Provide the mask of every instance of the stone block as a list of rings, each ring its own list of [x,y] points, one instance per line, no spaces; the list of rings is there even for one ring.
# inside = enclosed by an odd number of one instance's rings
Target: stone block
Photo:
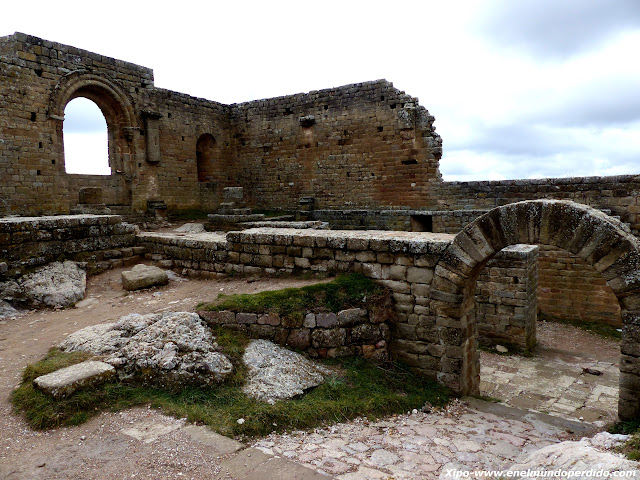
[[[210,326],[216,325],[227,324],[234,324],[236,314],[231,311],[197,311],[198,315]]]
[[[316,315],[312,313],[308,313],[305,317],[303,321],[303,326],[306,328],[315,328],[316,326]]]
[[[168,277],[166,271],[154,266],[150,266],[142,264],[135,265],[131,270],[122,272],[122,283],[125,290],[131,291],[158,285],[166,285],[168,282]]]
[[[403,294],[407,294],[411,292],[410,285],[406,282],[402,281],[386,280],[380,280],[379,283],[390,289],[392,292]]]
[[[106,363],[97,361],[86,361],[69,367],[63,368],[49,374],[38,377],[33,382],[35,387],[47,394],[55,398],[60,398],[68,396],[80,388],[94,385],[105,382],[110,379],[115,375],[115,371],[114,367]]]
[[[311,344],[311,333],[310,329],[306,328],[297,329],[291,330],[288,337],[287,336],[286,344],[294,348],[305,350],[309,348]]]
[[[330,348],[344,346],[346,339],[346,329],[342,328],[335,328],[333,329],[316,329],[311,333],[312,341],[312,346],[315,348]]]
[[[237,312],[235,321],[239,324],[257,324],[258,320],[258,318],[257,314],[249,313],[238,313]]]
[[[358,325],[351,330],[351,342],[359,344],[366,343],[375,343],[382,339],[379,327],[377,325],[367,324]]]
[[[352,326],[360,324],[366,321],[367,317],[367,313],[366,309],[356,308],[339,311],[337,315],[337,324],[342,327],[347,326]]]
[[[337,315],[332,312],[327,313],[318,313],[315,315],[316,319],[316,326],[323,328],[333,328],[338,324]]]
[[[364,263],[375,262],[376,260],[376,255],[374,252],[368,251],[360,251],[356,253],[355,257],[357,261]]]
[[[407,270],[407,281],[411,283],[430,284],[433,278],[434,273],[432,268],[428,268],[410,267]]]
[[[257,322],[258,324],[276,326],[280,325],[281,321],[280,316],[276,313],[266,313],[268,314],[264,314],[259,317]]]
[[[270,340],[274,338],[275,328],[270,325],[252,324],[248,326],[248,332],[249,336],[253,338],[268,339]]]

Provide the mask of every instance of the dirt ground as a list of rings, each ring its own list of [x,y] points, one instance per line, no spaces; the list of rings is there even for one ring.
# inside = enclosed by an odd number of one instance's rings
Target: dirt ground
[[[120,285],[121,268],[90,278],[85,299],[74,308],[61,310],[31,311],[14,320],[0,321],[0,479],[186,479],[217,478],[219,462],[203,445],[195,442],[180,428],[185,421],[166,417],[153,410],[143,407],[116,413],[103,413],[82,426],[39,432],[29,429],[20,417],[13,414],[8,400],[11,390],[19,383],[22,370],[28,364],[38,360],[52,347],[74,331],[89,325],[116,320],[124,314],[183,310],[192,311],[199,302],[213,300],[220,293],[245,293],[299,286],[317,282],[317,280],[285,279],[248,279],[232,278],[219,281],[177,278],[166,286],[132,293],[125,292]],[[604,345],[597,337],[566,327],[548,324],[541,326],[538,333],[540,344],[546,347],[575,352],[596,352],[600,356],[617,360],[620,351],[613,341]]]
[[[19,384],[22,370],[25,366],[38,360],[51,348],[72,332],[89,325],[117,320],[121,316],[130,313],[152,313],[166,311],[192,311],[199,302],[214,300],[218,294],[252,293],[260,291],[302,286],[318,281],[291,278],[279,279],[247,279],[233,278],[216,281],[177,277],[166,286],[130,293],[123,290],[121,284],[121,269],[115,269],[89,279],[85,298],[77,307],[61,310],[31,311],[13,320],[0,321],[0,449],[0,479],[129,479],[212,478],[219,463],[206,450],[177,428],[185,422],[167,417],[147,408],[138,408],[118,413],[104,413],[79,427],[40,432],[32,431],[20,417],[12,414],[8,399],[11,391]],[[123,429],[134,426],[139,430],[149,430],[148,425],[162,425],[166,429],[176,428],[174,432],[153,443],[138,440],[123,433]]]

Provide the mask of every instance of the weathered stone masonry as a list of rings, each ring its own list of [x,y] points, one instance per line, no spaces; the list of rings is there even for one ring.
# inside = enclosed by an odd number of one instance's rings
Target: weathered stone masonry
[[[312,195],[323,206],[420,204],[434,183],[439,182],[438,163],[441,153],[440,137],[433,132],[433,117],[411,97],[384,80],[235,105],[222,104],[154,87],[152,70],[115,59],[18,33],[0,39],[0,176],[1,184],[0,213],[38,214],[67,213],[82,200],[84,188],[101,189],[102,202],[115,213],[146,213],[149,202],[166,205],[168,211],[217,208],[225,186],[244,186],[251,207],[294,209],[301,195]],[[64,108],[69,101],[80,96],[94,101],[104,113],[109,133],[110,176],[72,175],[65,174],[63,144]]]
[[[477,393],[479,383],[478,330],[474,294],[479,273],[495,254],[510,245],[529,244],[548,245],[571,252],[595,268],[615,293],[622,312],[623,329],[619,413],[624,419],[640,414],[640,271],[640,242],[618,221],[597,210],[571,202],[547,201],[528,201],[496,208],[471,223],[457,235],[405,232],[256,229],[236,232],[210,240],[159,234],[143,234],[140,239],[147,249],[160,257],[187,245],[177,264],[191,269],[212,268],[214,275],[229,271],[255,273],[300,270],[331,271],[357,271],[381,282],[392,290],[397,318],[391,326],[391,355],[462,393]]]
[[[18,33],[0,39],[0,214],[36,215],[68,212],[80,203],[106,204],[113,213],[145,213],[150,206],[165,206],[168,212],[192,209],[214,210],[220,203],[224,186],[243,186],[249,208],[296,210],[301,197],[313,197],[316,209],[410,209],[428,211],[485,210],[517,201],[544,198],[567,199],[612,211],[637,234],[640,224],[639,181],[637,176],[471,182],[442,182],[438,167],[443,145],[433,126],[434,118],[413,98],[382,80],[239,104],[226,105],[155,87],[151,69],[24,34]],[[108,123],[111,176],[71,175],[65,174],[63,144],[64,107],[71,99],[81,96],[96,102]],[[437,214],[432,217],[434,231],[441,231]],[[389,226],[396,228],[399,220],[388,214]],[[412,225],[409,217],[399,223]]]
[[[383,80],[234,105],[225,105],[154,87],[152,70],[115,59],[19,33],[0,39],[0,215],[66,214],[77,209],[124,214],[218,208],[224,187],[244,187],[248,207],[295,211],[302,196],[315,209],[308,216],[346,228],[399,228],[406,230],[460,233],[449,247],[423,256],[409,240],[353,237],[343,245],[334,238],[335,248],[319,245],[312,234],[314,246],[264,243],[256,246],[230,235],[228,245],[212,248],[213,256],[182,258],[185,252],[175,252],[183,266],[220,274],[232,270],[343,269],[361,271],[393,284],[400,317],[393,332],[398,356],[460,390],[472,392],[476,387],[475,333],[478,323],[471,316],[476,275],[499,248],[523,242],[546,245],[542,252],[540,289],[562,290],[545,280],[545,271],[554,269],[570,280],[577,271],[591,272],[582,280],[601,274],[610,286],[595,286],[610,295],[594,295],[609,305],[615,292],[624,330],[620,408],[622,416],[638,410],[631,397],[640,391],[638,364],[635,291],[624,286],[635,278],[628,273],[613,275],[603,259],[623,252],[631,259],[626,268],[636,268],[634,236],[640,231],[640,177],[632,176],[478,182],[442,182],[437,166],[443,150],[433,125],[434,118],[413,98]],[[65,172],[63,136],[64,108],[75,97],[87,97],[100,107],[108,124],[110,176],[70,175]],[[590,237],[596,247],[604,249],[599,261],[562,237],[575,217],[594,222],[601,233],[610,230],[605,215],[582,207],[560,208],[553,202],[531,202],[535,207],[508,206],[520,200],[566,199],[609,211],[628,225],[616,224],[609,244]],[[13,232],[2,241],[7,245],[0,261],[2,270],[25,268],[31,258],[46,262],[70,240],[60,229],[39,247],[38,233]],[[504,226],[500,216],[520,212],[528,222],[533,211],[553,216],[558,209],[566,212],[565,225],[541,223],[556,228],[551,236],[532,234],[515,220]],[[410,282],[409,272],[435,270],[435,281]],[[116,254],[99,253],[97,262],[125,261]],[[371,246],[388,240],[391,259]],[[572,309],[550,296],[540,296],[541,301]],[[582,258],[582,262],[565,260],[562,250]],[[125,250],[118,254],[131,259],[136,252]],[[117,244],[112,252],[133,247]],[[366,239],[369,248],[354,248]]]
[[[121,217],[112,215],[73,215],[66,216],[0,218],[0,280],[4,277],[17,277],[34,268],[64,258],[87,262],[89,273],[95,273],[112,267],[127,265],[141,260],[145,249],[136,245],[136,234],[137,228],[133,225],[123,222]]]

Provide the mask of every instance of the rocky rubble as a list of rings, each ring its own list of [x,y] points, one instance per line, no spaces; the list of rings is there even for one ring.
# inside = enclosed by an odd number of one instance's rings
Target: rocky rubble
[[[221,353],[210,330],[200,319],[197,314],[186,312],[167,312],[147,315],[131,314],[121,317],[119,321],[87,327],[72,334],[59,345],[63,351],[83,351],[103,357],[105,362],[115,367],[120,379],[137,378],[149,383],[170,387],[179,387],[188,384],[205,386],[220,382],[229,376],[233,370],[231,362]]]
[[[11,318],[19,315],[19,312],[8,303],[2,300],[0,300],[0,320],[7,318]]]

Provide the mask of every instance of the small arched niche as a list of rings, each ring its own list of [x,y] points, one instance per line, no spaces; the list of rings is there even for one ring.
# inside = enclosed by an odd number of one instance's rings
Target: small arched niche
[[[216,142],[215,138],[211,134],[205,133],[198,138],[196,145],[196,155],[198,179],[199,182],[208,182],[212,180],[214,172],[214,165],[215,161],[214,157],[214,153]]]
[[[100,175],[111,175],[112,171],[109,160],[108,131],[107,123],[103,113],[96,103],[84,97],[79,97],[70,101],[66,106],[64,111],[65,115],[63,125],[64,153],[64,163],[66,173],[71,174]]]

